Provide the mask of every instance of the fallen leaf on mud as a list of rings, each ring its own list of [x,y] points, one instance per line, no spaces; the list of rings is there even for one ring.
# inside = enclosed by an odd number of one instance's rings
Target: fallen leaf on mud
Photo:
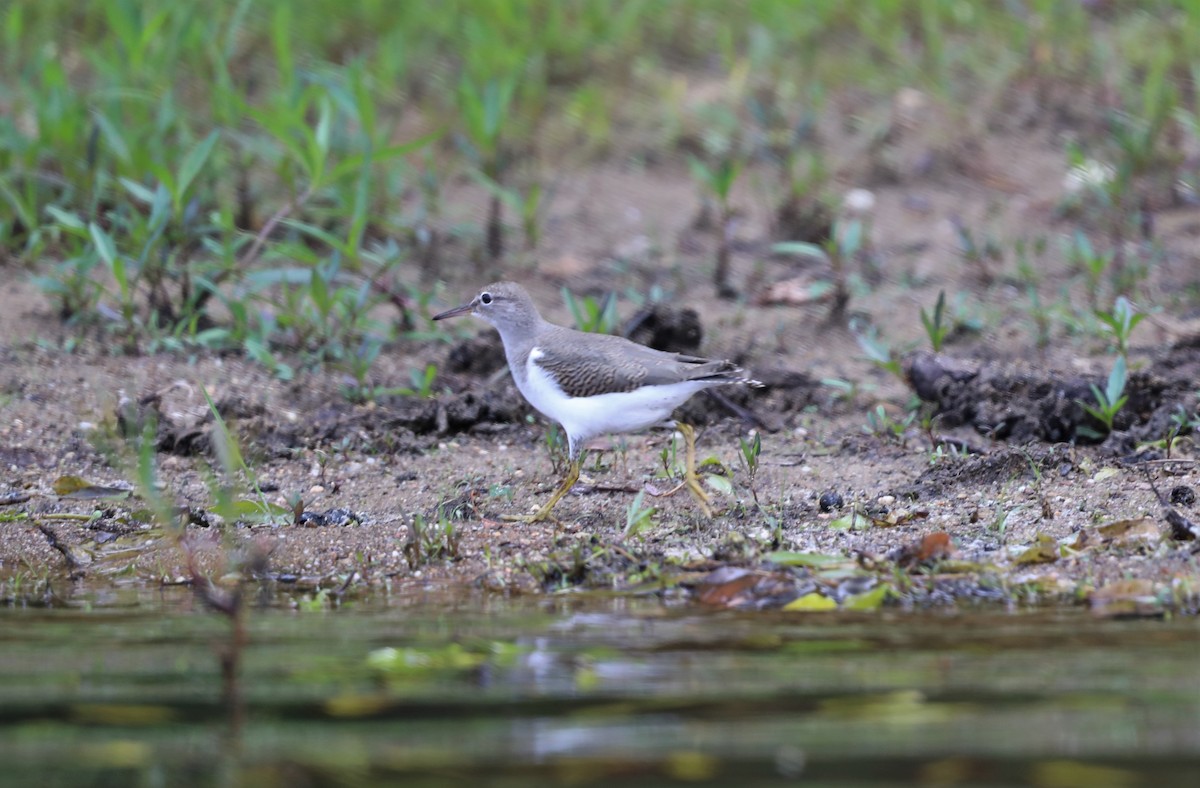
[[[851,530],[864,529],[870,526],[873,521],[857,511],[853,511],[848,514],[831,521],[830,520],[829,527],[835,530]]]
[[[697,583],[698,590],[697,599],[704,604],[727,606],[736,598],[740,597],[754,587],[760,576],[751,570],[732,567],[724,567],[711,573]]]
[[[1046,563],[1057,561],[1061,554],[1059,545],[1053,538],[1041,533],[1036,539],[1034,544],[1019,554],[1015,559],[1016,565],[1024,565]]]
[[[1091,478],[1092,483],[1098,483],[1106,480],[1118,474],[1118,468],[1107,467],[1097,471]]]
[[[65,475],[57,478],[53,484],[53,489],[56,495],[63,498],[83,500],[118,498],[126,498],[132,492],[128,489],[95,484],[77,476]]]
[[[1082,530],[1066,545],[1075,550],[1080,550],[1106,544],[1130,547],[1137,546],[1154,546],[1162,541],[1163,535],[1157,523],[1149,517],[1119,520],[1096,527]]]
[[[906,524],[914,521],[926,519],[929,515],[928,511],[922,510],[918,510],[910,512],[902,509],[898,509],[890,512],[885,516],[881,518],[872,518],[873,525],[884,527],[891,527]]]
[[[731,495],[733,492],[733,486],[729,479],[723,476],[709,474],[705,478],[706,484],[719,493],[723,495]]]
[[[830,598],[815,592],[800,597],[794,600],[783,607],[783,610],[789,612],[804,611],[811,612],[836,610],[838,606],[837,602]]]
[[[826,280],[815,280],[802,276],[782,281],[768,287],[760,294],[757,300],[759,305],[772,305],[801,306],[821,302],[829,298],[834,288],[832,283]]]
[[[1153,581],[1145,579],[1129,579],[1115,582],[1094,590],[1088,594],[1088,600],[1094,613],[1110,617],[1137,616],[1157,616],[1163,614],[1163,605],[1156,593],[1156,588]]]
[[[836,566],[853,563],[849,557],[842,555],[811,553],[787,551],[777,551],[765,555],[764,559],[769,562],[785,566],[797,566],[821,569]]]
[[[846,610],[861,611],[873,611],[879,609],[892,591],[889,586],[881,584],[869,591],[850,596],[843,600],[841,607]]]
[[[950,557],[954,551],[953,545],[950,535],[944,532],[936,532],[927,535],[919,541],[905,544],[895,549],[889,553],[888,558],[903,568],[911,569],[920,565],[933,563]]]
[[[288,523],[293,519],[293,513],[289,508],[268,502],[248,499],[234,501],[231,507],[233,518],[240,522],[253,523]]]

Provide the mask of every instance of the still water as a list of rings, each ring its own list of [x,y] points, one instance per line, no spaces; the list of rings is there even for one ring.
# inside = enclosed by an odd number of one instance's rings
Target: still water
[[[1146,786],[1200,784],[1200,626],[1195,619],[1107,621],[1078,610],[1019,612],[985,609],[857,614],[736,613],[648,599],[555,597],[510,599],[485,595],[364,600],[300,611],[274,601],[248,613],[237,688],[225,696],[220,663],[230,646],[230,621],[199,607],[186,590],[86,593],[52,605],[0,607],[0,785],[178,786],[439,785],[937,785]]]

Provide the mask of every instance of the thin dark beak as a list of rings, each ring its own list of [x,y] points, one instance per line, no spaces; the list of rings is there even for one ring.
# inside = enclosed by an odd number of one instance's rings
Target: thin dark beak
[[[462,305],[440,313],[432,317],[432,320],[436,321],[471,313],[477,304],[473,299],[472,301]]]

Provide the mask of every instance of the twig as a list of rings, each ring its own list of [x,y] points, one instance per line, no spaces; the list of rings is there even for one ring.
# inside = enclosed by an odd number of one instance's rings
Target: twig
[[[0,506],[20,504],[29,501],[33,495],[26,492],[11,492],[0,496]]]
[[[84,566],[74,554],[68,546],[61,542],[54,530],[38,522],[37,527],[44,536],[51,547],[62,554],[66,562],[68,567],[72,572],[81,574]]]
[[[309,200],[315,192],[311,184],[302,194],[281,206],[265,223],[257,234],[248,250],[238,261],[238,267],[245,267],[254,261],[260,253],[266,241],[277,225],[291,213]]]
[[[748,409],[738,405],[724,395],[714,390],[710,389],[705,391],[709,396],[732,413],[758,429],[769,432],[775,431],[768,425],[756,414]]]

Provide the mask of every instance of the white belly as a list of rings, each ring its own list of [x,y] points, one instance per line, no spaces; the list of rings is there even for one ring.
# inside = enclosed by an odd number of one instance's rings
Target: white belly
[[[534,362],[542,355],[535,347],[527,360],[525,383],[518,380],[518,388],[530,404],[547,417],[561,424],[576,447],[596,435],[634,431],[668,422],[672,411],[695,393],[712,385],[710,381],[693,381],[644,387],[630,392],[604,394],[586,397],[569,397],[555,386],[550,376]]]

